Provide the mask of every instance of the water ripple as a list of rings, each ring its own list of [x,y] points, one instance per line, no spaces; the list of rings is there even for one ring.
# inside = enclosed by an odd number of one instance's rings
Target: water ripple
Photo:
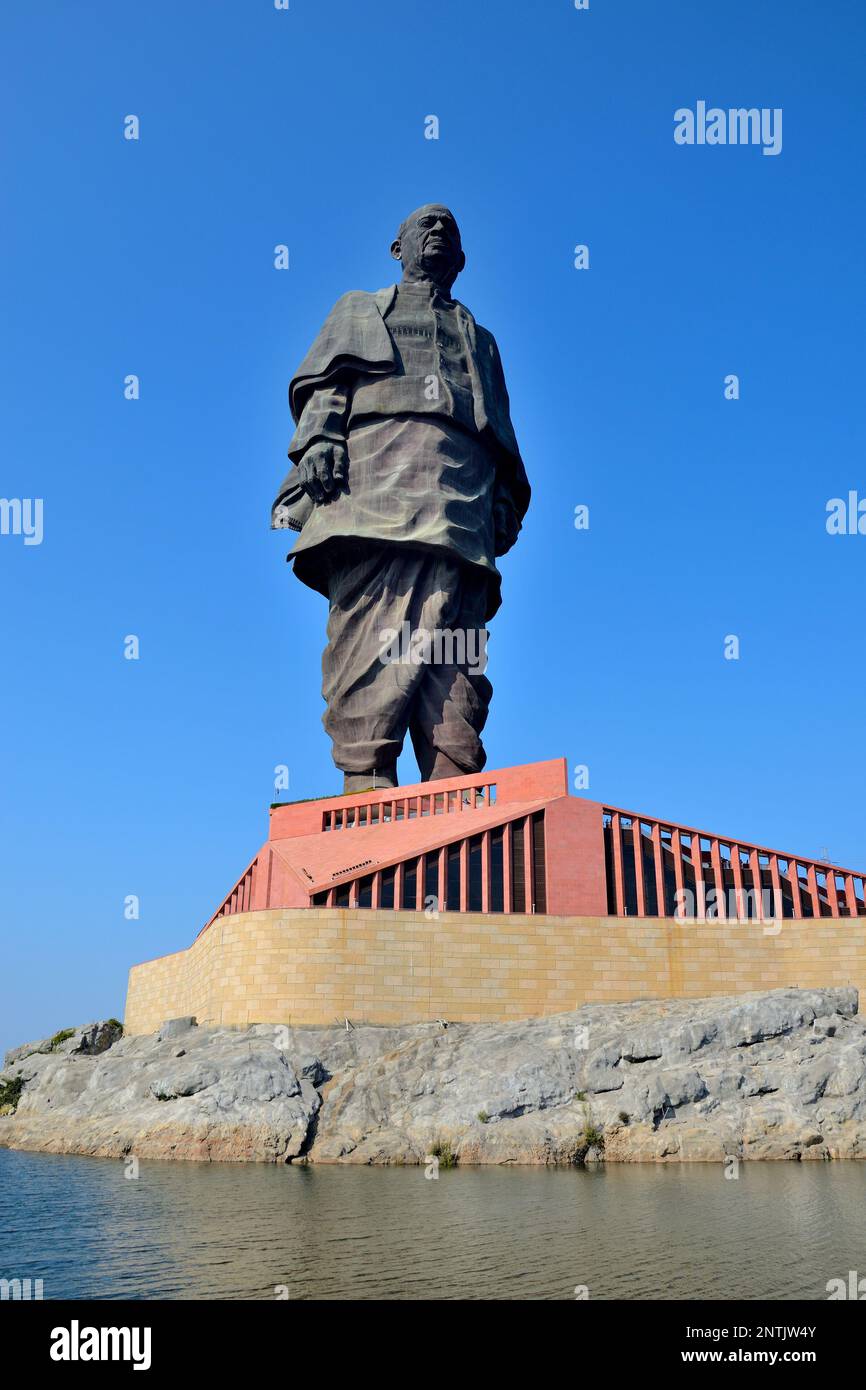
[[[866,1169],[858,1163],[743,1164],[735,1181],[718,1165],[615,1165],[595,1171],[507,1168],[451,1170],[428,1182],[422,1168],[289,1167],[142,1162],[137,1180],[125,1179],[123,1162],[0,1151],[0,1278],[43,1278],[46,1298],[273,1299],[278,1286],[286,1286],[290,1299],[571,1299],[582,1284],[595,1299],[826,1299],[826,1281],[866,1267],[863,1216]]]

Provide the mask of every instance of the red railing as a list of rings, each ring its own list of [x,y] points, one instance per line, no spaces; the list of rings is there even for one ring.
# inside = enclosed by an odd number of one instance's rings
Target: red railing
[[[496,803],[496,783],[480,783],[475,787],[445,790],[417,796],[403,797],[396,791],[379,802],[328,809],[322,813],[322,832],[393,823],[433,815],[447,814],[470,809],[488,809]]]
[[[759,845],[605,806],[602,811],[609,914],[613,915],[664,916],[703,920],[764,920],[854,917],[866,916],[866,885],[864,874],[801,855],[791,855]]]

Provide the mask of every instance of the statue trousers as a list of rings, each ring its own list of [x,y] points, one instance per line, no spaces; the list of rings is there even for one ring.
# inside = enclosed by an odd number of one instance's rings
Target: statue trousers
[[[487,759],[480,738],[493,689],[483,672],[486,655],[486,579],[483,573],[442,553],[349,542],[330,563],[328,641],[323,657],[323,695],[328,706],[322,721],[332,741],[335,766],[348,773],[363,773],[393,766],[409,731],[422,779],[428,780],[439,752],[468,775],[482,769]]]

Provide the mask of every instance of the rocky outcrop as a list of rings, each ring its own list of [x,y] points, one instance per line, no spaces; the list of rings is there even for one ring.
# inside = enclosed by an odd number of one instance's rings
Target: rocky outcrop
[[[102,1053],[33,1051],[12,1061],[0,1080],[24,1082],[16,1112],[0,1119],[0,1145],[49,1151],[149,1158],[418,1164],[437,1152],[464,1164],[851,1158],[866,1157],[866,1024],[858,1017],[855,989],[790,990],[727,998],[588,1005],[572,1013],[505,1023],[309,1029],[258,1025],[246,1030],[195,1027],[194,1020],[173,1020],[153,1036],[122,1039]]]
[[[9,1069],[16,1063],[35,1054],[52,1054],[69,1055],[75,1053],[95,1055],[105,1051],[122,1036],[123,1029],[119,1021],[112,1019],[89,1024],[82,1027],[65,1029],[50,1037],[21,1045],[5,1054],[4,1069]]]
[[[273,1047],[273,1028],[268,1039],[245,1032],[195,1028],[192,1019],[186,1028],[164,1028],[157,1036],[122,1039],[101,1055],[34,1051],[3,1072],[0,1082],[23,1078],[24,1085],[14,1114],[0,1119],[0,1144],[10,1147],[117,1157],[132,1153],[140,1158],[287,1161],[300,1155],[321,1102],[314,1085],[296,1071],[288,1054]]]

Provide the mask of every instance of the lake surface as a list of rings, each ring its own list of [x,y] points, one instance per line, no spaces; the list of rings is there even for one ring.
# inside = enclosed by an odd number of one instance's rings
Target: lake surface
[[[577,1285],[586,1285],[592,1299],[827,1299],[826,1282],[854,1270],[866,1276],[866,1162],[741,1164],[737,1180],[726,1179],[720,1165],[616,1165],[591,1171],[520,1168],[455,1169],[425,1180],[424,1169],[141,1163],[138,1179],[126,1179],[123,1162],[0,1151],[0,1277],[44,1279],[44,1298],[274,1299],[280,1285],[291,1299],[573,1299]]]

